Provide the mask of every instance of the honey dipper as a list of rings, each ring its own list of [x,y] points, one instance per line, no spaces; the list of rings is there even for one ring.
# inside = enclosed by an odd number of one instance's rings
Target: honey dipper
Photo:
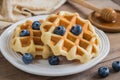
[[[116,20],[117,16],[117,14],[115,10],[111,8],[106,8],[100,9],[87,2],[86,2],[83,0],[73,0],[77,3],[78,3],[83,6],[93,10],[99,13],[101,18],[108,22],[111,22]]]

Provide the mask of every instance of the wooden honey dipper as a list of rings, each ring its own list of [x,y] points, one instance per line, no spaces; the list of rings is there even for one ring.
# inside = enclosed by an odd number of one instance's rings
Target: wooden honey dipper
[[[117,14],[115,10],[111,8],[106,8],[100,9],[87,2],[86,2],[83,0],[72,0],[77,3],[78,3],[83,6],[93,10],[99,13],[101,18],[108,22],[112,22],[116,20],[117,16]]]

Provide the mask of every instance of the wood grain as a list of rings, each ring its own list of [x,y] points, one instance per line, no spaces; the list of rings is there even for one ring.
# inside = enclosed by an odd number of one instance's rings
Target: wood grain
[[[62,77],[52,77],[38,76],[26,73],[16,68],[12,65],[3,57],[1,53],[0,54],[0,80],[119,80],[120,78],[120,72],[114,72],[111,67],[112,62],[118,60],[120,61],[120,33],[106,33],[110,41],[111,48],[109,53],[107,57],[98,64],[92,68],[88,70],[81,73],[76,74]],[[110,74],[109,76],[105,78],[101,78],[97,75],[97,71],[100,66],[106,66],[110,68]],[[67,3],[59,9],[52,13],[55,13],[62,10],[65,10],[73,12],[79,12],[82,17],[86,17],[86,16],[81,14],[80,11],[79,11],[70,5],[70,4]],[[0,30],[0,34],[1,33],[5,30]]]

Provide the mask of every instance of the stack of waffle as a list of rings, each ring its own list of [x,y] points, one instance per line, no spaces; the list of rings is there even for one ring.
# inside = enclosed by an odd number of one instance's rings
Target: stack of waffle
[[[27,52],[32,53],[32,55],[36,56],[39,55],[43,57],[43,58],[47,58],[52,55],[58,56],[62,56],[66,57],[67,60],[76,60],[80,62],[81,63],[85,63],[87,62],[98,55],[99,53],[99,38],[90,22],[81,18],[78,13],[72,13],[64,11],[62,11],[56,14],[53,14],[49,15],[47,19],[43,22],[42,23],[40,27],[40,30],[33,30],[31,27],[32,22],[31,21],[27,21],[27,22],[23,24],[18,26],[14,31],[13,36],[11,42],[11,47],[12,47],[14,51],[19,52],[23,54]],[[74,35],[71,31],[72,27],[76,25],[80,25],[82,28],[82,30],[80,34],[78,35]],[[64,35],[59,35],[54,33],[54,31],[58,26],[62,26],[65,28],[65,32]],[[20,37],[19,34],[22,29],[28,29],[30,32],[30,36]]]

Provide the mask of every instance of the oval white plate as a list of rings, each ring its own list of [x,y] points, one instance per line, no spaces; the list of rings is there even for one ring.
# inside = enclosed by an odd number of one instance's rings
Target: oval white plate
[[[34,63],[27,65],[23,63],[21,59],[21,55],[16,54],[10,47],[9,45],[10,43],[11,36],[13,31],[16,26],[23,23],[27,20],[31,20],[35,21],[37,20],[44,19],[48,16],[47,15],[43,15],[41,16],[37,16],[25,19],[18,22],[12,25],[7,29],[3,32],[0,38],[0,48],[3,55],[9,62],[19,69],[32,74],[47,76],[61,76],[73,74],[81,72],[86,70],[94,66],[98,63],[104,58],[106,57],[110,49],[110,46],[108,38],[105,34],[105,33],[101,31],[96,28],[95,29],[96,32],[100,38],[101,43],[100,46],[100,51],[99,56],[93,59],[87,63],[83,64],[70,63],[68,64],[63,64],[55,66],[53,66],[49,65],[48,61],[46,60],[38,60]]]

